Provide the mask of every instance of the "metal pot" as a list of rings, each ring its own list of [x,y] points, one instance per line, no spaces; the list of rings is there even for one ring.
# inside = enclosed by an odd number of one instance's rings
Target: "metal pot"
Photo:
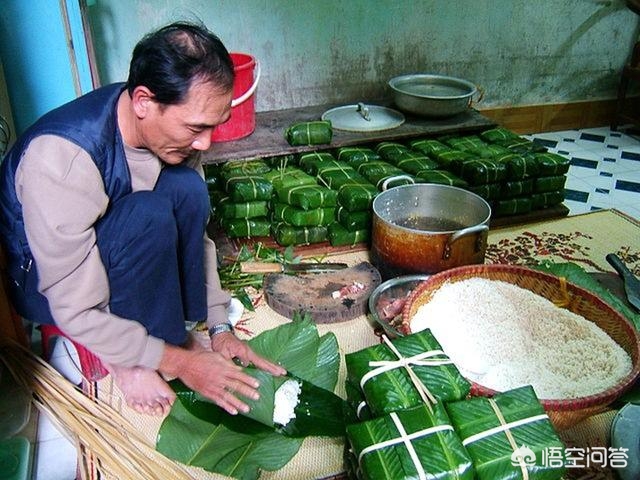
[[[390,184],[403,176],[390,178],[383,186],[384,191],[374,198],[371,245],[371,259],[385,280],[400,275],[419,273],[433,274],[453,267],[484,262],[491,212],[489,204],[479,196],[466,190],[446,185],[430,184],[408,184],[385,189]]]
[[[388,83],[394,93],[394,103],[403,111],[421,116],[438,117],[449,117],[467,110],[471,103],[473,95],[478,92],[478,88],[471,82],[458,78],[432,74],[410,74],[392,78]]]

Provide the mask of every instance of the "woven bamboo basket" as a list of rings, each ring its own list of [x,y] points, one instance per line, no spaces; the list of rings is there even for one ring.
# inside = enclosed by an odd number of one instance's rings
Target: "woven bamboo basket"
[[[435,291],[447,282],[454,282],[476,277],[507,282],[529,290],[581,316],[594,323],[604,331],[627,352],[632,360],[632,371],[612,388],[593,395],[572,399],[539,399],[557,430],[563,430],[573,426],[588,417],[602,412],[628,389],[632,386],[640,374],[640,338],[638,333],[629,321],[617,311],[590,292],[558,277],[521,266],[497,265],[475,265],[458,267],[435,274],[415,289],[404,307],[402,320],[406,330],[410,330],[409,326],[411,320],[421,306],[429,302]],[[496,391],[472,382],[471,395],[492,396]]]

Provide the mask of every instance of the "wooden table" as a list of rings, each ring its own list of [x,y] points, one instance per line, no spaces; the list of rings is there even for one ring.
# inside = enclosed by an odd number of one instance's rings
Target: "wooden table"
[[[293,147],[288,144],[284,136],[285,129],[293,123],[320,119],[323,113],[336,105],[325,105],[273,111],[261,112],[256,113],[256,127],[254,132],[245,138],[234,141],[217,143],[213,144],[212,148],[202,155],[203,164],[219,163],[236,159],[263,158],[289,154],[365,144],[375,142],[396,140],[397,141],[421,137],[458,133],[475,132],[494,127],[496,124],[473,109],[445,119],[429,119],[407,115],[405,123],[398,127],[382,131],[363,133],[334,130],[332,142],[326,145],[304,146]]]

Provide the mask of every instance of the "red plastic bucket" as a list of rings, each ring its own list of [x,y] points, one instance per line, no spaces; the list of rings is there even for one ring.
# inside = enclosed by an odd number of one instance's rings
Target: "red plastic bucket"
[[[254,93],[258,83],[260,74],[259,65],[258,70],[254,80],[254,70],[257,66],[257,62],[253,56],[242,53],[230,53],[231,58],[234,66],[235,77],[233,89],[233,97],[231,115],[228,121],[216,127],[212,134],[212,142],[222,142],[236,140],[250,135],[255,129],[255,110]]]

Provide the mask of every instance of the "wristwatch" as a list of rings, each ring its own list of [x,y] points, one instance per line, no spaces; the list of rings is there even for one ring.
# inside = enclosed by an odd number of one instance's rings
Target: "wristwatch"
[[[229,323],[223,323],[221,324],[215,325],[209,328],[208,331],[209,336],[212,337],[221,333],[228,332],[233,332],[233,326]]]

